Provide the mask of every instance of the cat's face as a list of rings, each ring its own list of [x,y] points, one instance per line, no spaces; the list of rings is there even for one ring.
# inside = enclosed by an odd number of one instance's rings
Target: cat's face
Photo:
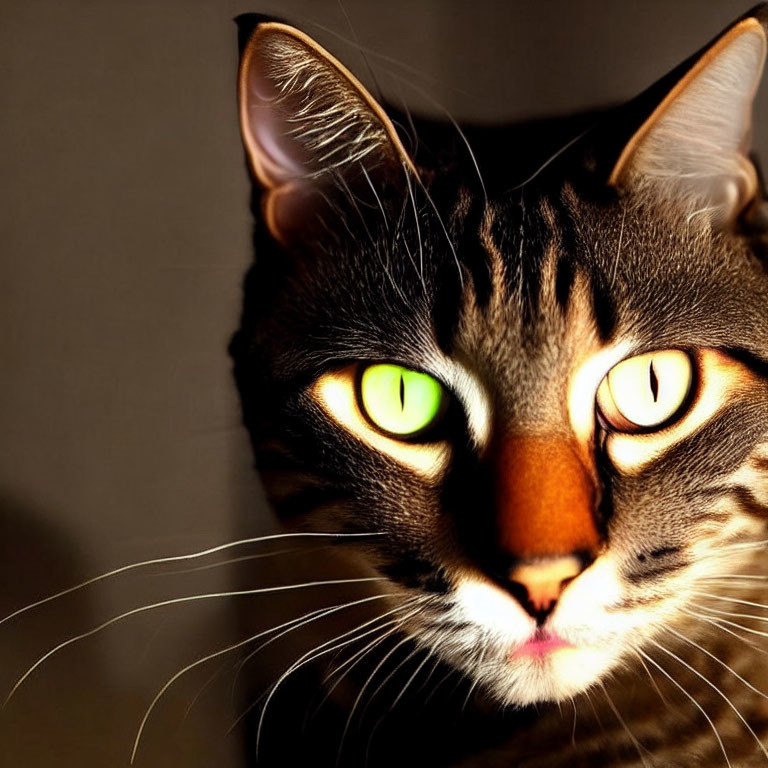
[[[356,551],[364,566],[385,578],[380,591],[424,598],[403,629],[507,705],[563,700],[589,688],[620,664],[642,664],[642,651],[666,631],[689,624],[699,596],[724,576],[743,572],[768,515],[768,272],[757,254],[761,233],[756,172],[746,156],[749,110],[767,46],[761,20],[748,17],[630,107],[611,116],[527,183],[499,178],[483,187],[471,161],[432,164],[410,153],[382,110],[342,66],[296,30],[269,22],[254,27],[241,68],[241,123],[264,214],[257,231],[257,264],[248,279],[243,325],[232,345],[244,411],[267,488],[280,516],[316,530],[373,534]]]

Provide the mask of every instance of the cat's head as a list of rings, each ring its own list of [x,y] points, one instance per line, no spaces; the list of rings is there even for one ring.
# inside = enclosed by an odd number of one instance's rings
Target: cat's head
[[[768,518],[768,274],[763,258],[766,227],[759,174],[748,153],[752,101],[765,59],[767,12],[758,8],[630,104],[606,114],[527,179],[505,177],[507,157],[531,152],[512,129],[484,151],[479,168],[453,127],[450,152],[400,127],[342,64],[297,29],[272,21],[245,19],[239,87],[242,131],[255,186],[257,261],[247,280],[242,326],[232,345],[245,416],[265,482],[277,512],[306,529],[377,534],[359,549],[365,562],[391,582],[382,589],[428,598],[404,628],[506,704],[565,699],[591,686],[668,630],[692,622],[700,594],[746,566]]]

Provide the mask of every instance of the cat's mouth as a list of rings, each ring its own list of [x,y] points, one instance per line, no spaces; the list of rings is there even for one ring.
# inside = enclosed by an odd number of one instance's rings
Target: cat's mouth
[[[576,647],[573,644],[565,640],[556,634],[543,628],[539,628],[527,641],[520,645],[515,646],[510,653],[510,658],[513,660],[523,658],[543,659],[555,652],[562,649],[572,649]]]
[[[468,576],[459,581],[455,589],[453,607],[447,616],[448,620],[460,622],[465,629],[460,634],[449,632],[442,636],[439,644],[446,660],[462,669],[496,699],[506,705],[524,706],[546,701],[554,702],[566,700],[590,688],[620,663],[628,645],[628,634],[640,632],[641,616],[623,612],[608,611],[624,597],[613,560],[604,555],[572,582],[544,623],[539,624],[513,596],[488,580]]]

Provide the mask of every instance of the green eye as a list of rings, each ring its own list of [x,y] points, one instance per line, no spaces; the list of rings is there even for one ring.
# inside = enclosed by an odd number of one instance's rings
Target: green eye
[[[429,375],[391,364],[376,364],[365,368],[359,381],[359,397],[362,409],[372,423],[385,432],[401,437],[413,436],[431,426],[441,414],[447,398],[444,388],[438,381]]]

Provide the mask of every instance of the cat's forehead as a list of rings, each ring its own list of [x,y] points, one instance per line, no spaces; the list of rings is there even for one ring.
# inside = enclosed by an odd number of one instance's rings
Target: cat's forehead
[[[434,304],[454,301],[455,325],[444,351],[478,373],[499,399],[528,418],[551,417],[574,374],[592,359],[606,360],[605,370],[624,356],[663,348],[727,348],[765,349],[768,342],[768,293],[762,268],[741,240],[652,210],[625,198],[591,198],[565,183],[550,189],[517,191],[489,200],[461,191],[449,220],[451,231],[458,233],[456,251],[463,279],[460,293],[451,286],[451,265],[448,259],[435,286]],[[435,332],[447,313],[433,313]],[[430,252],[440,253],[440,238],[436,236]]]
[[[584,334],[587,325],[602,343],[630,336],[639,343],[674,343],[735,345],[744,339],[743,328],[754,330],[759,338],[768,315],[765,271],[744,238],[715,230],[707,225],[624,196],[589,196],[566,182],[541,191],[517,191],[484,203],[482,215],[476,217],[476,237],[483,250],[493,291],[477,290],[479,268],[467,267],[471,275],[464,302],[475,310],[492,307],[498,325],[514,329],[523,348],[546,347],[554,335]],[[739,337],[731,336],[735,324],[739,329]]]

